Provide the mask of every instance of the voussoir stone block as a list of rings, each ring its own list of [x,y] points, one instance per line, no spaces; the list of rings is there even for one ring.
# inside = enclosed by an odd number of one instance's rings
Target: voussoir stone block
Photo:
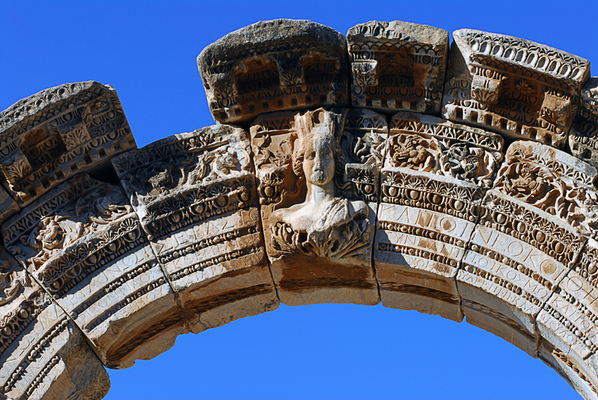
[[[442,106],[443,116],[453,121],[476,125],[499,132],[516,139],[530,139],[561,148],[566,144],[568,131],[576,114],[580,89],[590,74],[589,61],[579,57],[550,47],[514,37],[466,29],[454,31]]]
[[[590,238],[575,264],[558,286],[538,317],[538,329],[546,343],[546,348],[552,351],[539,354],[541,358],[550,365],[555,357],[558,361],[568,365],[572,371],[577,371],[576,378],[590,386],[596,394],[598,367],[598,307],[596,303],[598,296],[598,272],[597,268],[598,258],[598,242]]]
[[[440,113],[442,94],[448,56],[448,32],[439,28],[399,21],[386,22],[372,21],[351,27],[347,34],[348,49],[351,66],[351,100],[353,107],[366,107],[388,112],[395,112],[400,110],[422,112],[436,114]]]
[[[236,319],[276,309],[279,304],[268,266],[261,232],[257,196],[251,162],[248,135],[244,130],[228,125],[216,125],[187,133],[178,134],[150,144],[142,149],[129,152],[113,159],[113,163],[139,217],[143,228],[149,235],[151,246],[177,295],[193,333],[222,325]]]
[[[44,194],[3,224],[2,232],[7,248],[41,284],[84,332],[104,364],[113,368],[131,367],[136,359],[149,359],[169,349],[173,345],[177,335],[188,332],[173,293],[149,245],[147,237],[122,188],[95,180],[84,174],[80,174]]]
[[[0,113],[0,182],[19,205],[27,204],[50,189],[76,174],[88,170],[97,170],[109,164],[110,157],[121,152],[136,147],[132,134],[115,90],[109,86],[105,86],[97,82],[90,81],[62,85],[45,90],[22,100]],[[0,195],[0,213],[6,207]]]
[[[253,123],[250,129],[266,245],[272,272],[281,302],[291,305],[326,303],[378,304],[378,290],[371,263],[371,249],[374,233],[377,196],[375,184],[381,164],[387,125],[382,117],[370,111],[347,113],[347,109],[331,111],[321,108],[314,111],[277,113],[262,115]]]
[[[539,336],[538,327],[544,312],[542,308],[576,261],[586,241],[584,234],[590,233],[596,219],[590,215],[587,200],[596,196],[590,186],[596,175],[596,169],[563,152],[543,144],[527,141],[517,141],[510,146],[493,188],[487,192],[481,206],[481,218],[474,231],[463,261],[463,268],[457,276],[459,293],[462,297],[462,308],[469,322],[497,334],[535,357]]]
[[[503,140],[499,135],[476,128],[454,124],[439,118],[411,113],[398,113],[393,117],[390,125],[386,156],[381,178],[381,200],[378,212],[378,223],[374,251],[375,267],[383,304],[389,307],[414,310],[441,315],[458,321],[462,319],[455,277],[464,254],[465,247],[471,235],[479,214],[479,206],[485,189],[493,179],[502,158]]]
[[[279,19],[270,21],[262,21],[230,33],[204,49],[198,57],[197,62],[203,80],[210,109],[215,120],[220,123],[247,123],[262,113],[322,106],[341,107],[348,105],[348,66],[346,41],[344,36],[331,28],[314,22],[302,20]]]
[[[590,368],[587,363],[583,361],[571,356],[541,338],[538,347],[538,356],[544,363],[552,368],[558,373],[585,399],[594,399],[598,397],[598,390],[596,384],[595,369]]]
[[[2,248],[0,248],[0,347],[0,399],[45,399],[49,400],[78,398],[99,399],[106,395],[110,386],[108,375],[101,363],[87,343],[85,338],[60,307],[53,302],[50,295],[43,290],[27,273],[23,267]]]

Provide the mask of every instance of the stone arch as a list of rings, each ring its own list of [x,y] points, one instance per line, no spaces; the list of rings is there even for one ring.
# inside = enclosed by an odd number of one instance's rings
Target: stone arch
[[[197,59],[209,98],[238,93],[225,68],[250,58],[276,59],[284,76],[279,87],[253,93],[251,99],[235,98],[236,109],[219,106],[211,111],[219,124],[172,136],[137,149],[115,90],[93,81],[62,85],[21,100],[0,114],[0,217],[2,221],[0,358],[1,398],[66,398],[76,392],[87,398],[102,398],[109,388],[103,366],[122,369],[169,349],[178,334],[203,331],[286,304],[341,303],[374,304],[435,314],[458,321],[463,319],[498,335],[556,369],[586,398],[597,398],[596,318],[593,302],[597,289],[597,208],[595,143],[596,97],[588,60],[521,39],[469,30],[456,31],[450,52],[447,31],[403,22],[358,24],[346,36],[310,21],[276,20],[255,24],[235,32],[207,47]],[[406,53],[413,68],[397,68],[414,76],[378,86],[376,68],[385,51]],[[322,79],[303,82],[305,64],[315,74],[311,59],[327,60]],[[268,114],[244,107],[244,101],[268,103]],[[247,37],[255,38],[248,51]]]

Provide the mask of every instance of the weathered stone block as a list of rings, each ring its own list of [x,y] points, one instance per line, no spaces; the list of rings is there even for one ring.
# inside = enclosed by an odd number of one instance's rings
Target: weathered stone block
[[[0,399],[46,399],[71,398],[75,396],[91,399],[100,399],[106,395],[110,386],[108,375],[80,332],[66,315],[11,256],[4,249],[0,249],[0,313],[2,317],[0,323]]]
[[[388,125],[384,116],[373,111],[360,109],[348,109],[340,142],[345,158],[345,172],[347,180],[351,183],[353,193],[362,200],[368,202],[371,208],[375,210],[379,199],[380,171],[383,165],[388,133]]]
[[[328,27],[311,21],[279,19],[270,21],[263,21],[232,32],[205,48],[198,57],[197,62],[204,84],[210,109],[216,121],[222,123],[247,123],[262,113],[322,106],[333,107],[343,107],[348,105],[348,66],[346,41],[343,35]]]
[[[538,357],[546,364],[552,368],[558,373],[585,399],[594,399],[598,397],[598,385],[595,372],[596,368],[590,368],[588,360],[579,359],[576,354],[569,354],[563,351],[544,340],[541,339],[538,346]]]
[[[403,168],[386,166],[382,172],[382,195],[378,215],[378,227],[374,247],[374,262],[383,304],[391,308],[410,309],[435,314],[458,321],[462,319],[455,279],[465,248],[477,219],[477,210],[482,194],[478,186],[450,178]],[[389,164],[388,157],[385,164]]]
[[[149,235],[152,248],[182,304],[183,311],[194,332],[219,326],[239,318],[277,309],[278,301],[267,263],[260,226],[257,196],[249,153],[250,149],[247,134],[241,129],[226,125],[217,125],[186,133],[175,135],[115,158],[113,163],[139,217],[143,228]]]
[[[2,233],[9,250],[49,292],[85,333],[104,363],[113,368],[130,367],[137,358],[152,358],[170,348],[179,334],[188,332],[173,293],[155,258],[137,217],[121,188],[94,180],[85,175],[79,175],[41,196],[2,226]]]
[[[448,31],[428,26],[399,21],[385,22],[372,21],[367,23],[357,25],[348,30],[347,37],[352,76],[351,87],[351,99],[353,107],[366,107],[384,111],[395,112],[399,110],[423,112],[439,115],[447,61],[448,47]]]
[[[596,323],[598,319],[598,309],[596,302],[598,291],[596,263],[598,262],[598,244],[595,240],[590,239],[573,267],[559,284],[549,301],[545,304],[537,319],[538,330],[553,351],[565,356],[580,369],[585,370],[585,375],[591,380],[593,385],[597,384],[596,376],[598,372],[598,327]]]
[[[487,193],[482,206],[482,216],[466,252],[463,269],[457,276],[459,292],[463,298],[463,310],[469,321],[506,339],[533,355],[539,335],[545,330],[542,325],[550,315],[554,315],[555,298],[553,294],[574,265],[586,240],[583,235],[592,234],[596,221],[595,198],[596,194],[591,185],[597,175],[595,168],[561,151],[545,145],[528,141],[516,141],[510,145],[492,190]],[[470,315],[477,317],[479,307],[486,307],[495,320],[477,321],[469,318]]]
[[[378,215],[379,220],[374,253],[377,279],[379,280],[383,305],[395,308],[414,309],[424,312],[438,314],[458,321],[462,319],[455,277],[464,254],[465,247],[471,235],[478,217],[478,207],[483,195],[483,189],[490,185],[502,158],[503,139],[499,135],[475,128],[454,124],[448,121],[430,116],[401,112],[392,117],[385,162],[382,172],[382,195]]]
[[[469,244],[463,262],[463,269],[457,274],[458,290],[463,299],[462,308],[469,322],[500,336],[534,356],[538,336],[535,321],[543,306],[574,263],[585,242],[579,231],[565,222],[522,201],[493,190],[487,193],[482,205],[482,216]],[[488,309],[486,321],[480,321],[479,310]]]
[[[572,154],[598,168],[598,78],[594,77],[587,81],[582,89],[579,108],[572,127],[569,134],[569,144]]]
[[[27,204],[53,187],[80,172],[99,169],[108,164],[111,156],[136,146],[127,121],[115,91],[112,87],[91,81],[62,85],[42,91],[18,102],[0,114],[0,179],[19,205]]]
[[[508,36],[466,29],[454,31],[442,105],[443,116],[451,120],[481,126],[515,138],[530,139],[558,147],[563,147],[576,112],[580,89],[590,73],[588,61],[568,53],[529,41]]]
[[[252,125],[250,131],[258,182],[266,246],[279,297],[284,304],[295,305],[331,302],[340,303],[375,304],[379,302],[378,291],[371,264],[371,249],[375,220],[374,210],[376,195],[370,189],[358,190],[376,181],[380,160],[376,161],[376,151],[381,151],[383,143],[378,136],[384,134],[384,126],[377,116],[370,113],[354,114],[351,118],[363,118],[374,125],[367,136],[357,120],[345,125],[346,110],[335,112],[319,109],[302,113],[277,113],[260,116]],[[368,172],[370,178],[364,179],[355,176],[347,181],[346,172],[358,169]],[[346,164],[347,159],[360,162]],[[359,198],[375,201],[369,204]],[[347,153],[343,152],[342,142]],[[344,133],[345,126],[349,129]]]

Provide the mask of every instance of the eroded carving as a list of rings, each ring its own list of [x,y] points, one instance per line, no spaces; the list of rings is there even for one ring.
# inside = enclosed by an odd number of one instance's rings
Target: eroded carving
[[[55,298],[84,331],[106,365],[113,367],[130,367],[136,358],[151,358],[173,345],[176,335],[187,331],[173,294],[148,244],[137,217],[120,187],[94,180],[85,175],[78,175],[66,183],[48,192],[3,225],[4,238],[11,251]],[[128,335],[145,335],[146,343],[117,359],[108,357]],[[179,325],[168,332],[158,332],[155,337],[146,336],[143,329],[161,319],[170,318],[172,314],[178,316]],[[129,332],[126,327],[134,327]]]
[[[569,135],[569,145],[572,154],[598,168],[598,142],[596,138],[598,131],[598,78],[593,77],[587,81],[581,91],[580,102],[579,108]]]
[[[463,29],[453,32],[454,39],[443,97],[443,115],[450,120],[463,121],[498,131],[511,137],[531,139],[561,148],[566,142],[567,134],[575,115],[581,86],[589,76],[589,62],[579,57],[542,45],[518,38],[472,30]]]
[[[505,161],[498,174],[494,189],[510,196],[521,200],[565,221],[573,227],[580,229],[583,233],[592,234],[596,230],[598,219],[598,194],[593,188],[593,182],[597,173],[595,168],[558,150],[539,144],[518,141],[512,144],[508,149]]]
[[[346,57],[346,41],[343,35],[325,26],[309,21],[280,19],[259,22],[231,33],[205,48],[198,57],[198,65],[204,84],[211,112],[216,121],[223,123],[250,121],[261,113],[321,106],[342,107],[348,104],[348,67]]]
[[[351,201],[336,195],[334,178],[344,175],[344,157],[335,133],[342,129],[344,115],[319,110],[295,115],[295,128],[299,137],[294,145],[293,160],[293,172],[306,182],[307,192],[305,201],[287,208],[276,210],[272,215],[272,220],[277,221],[272,226],[272,245],[275,250],[283,253],[309,255],[332,259],[348,259],[365,260],[370,251],[369,247],[372,226],[368,218],[369,210],[367,204],[361,201]]]
[[[352,106],[357,107],[366,107],[386,111],[406,110],[439,114],[446,67],[448,47],[448,32],[437,28],[400,21],[384,22],[372,21],[349,29],[347,36],[352,75],[351,92]]]
[[[387,165],[391,167],[406,168],[423,172],[430,172],[473,183],[487,189],[491,186],[500,162],[502,160],[503,140],[499,135],[475,128],[454,124],[439,118],[408,113],[398,113],[393,117],[390,127],[390,137],[388,145],[388,152]]]
[[[111,87],[102,85],[96,82],[82,82],[63,85],[40,92],[15,104],[1,113],[0,166],[6,188],[20,205],[27,204],[48,190],[81,171],[101,169],[113,155],[135,147],[135,143],[123,111],[115,91]]]
[[[257,196],[251,165],[247,135],[243,130],[226,125],[218,125],[163,139],[144,148],[115,158],[113,162],[145,231],[149,234],[151,246],[181,302],[184,314],[194,332],[221,325],[235,319],[275,309],[278,303],[265,257],[257,207]],[[277,157],[265,150],[256,159],[257,164],[269,163]],[[207,300],[215,298],[228,299],[220,303]]]
[[[86,396],[104,396],[108,391],[109,385],[108,377],[102,365],[85,341],[84,337],[67,318],[65,314],[37,284],[30,278],[25,270],[2,248],[0,252],[0,393],[8,398],[40,398],[44,395],[60,398],[67,398],[74,394]],[[81,369],[85,369],[87,376],[80,374]]]
[[[305,302],[323,302],[328,294],[334,302],[377,302],[371,267],[357,266],[369,263],[373,233],[373,212],[366,202],[357,199],[369,200],[362,193],[376,198],[375,184],[384,144],[381,138],[386,135],[385,123],[374,112],[353,113],[351,124],[346,124],[346,111],[335,112],[320,109],[303,113],[272,114],[258,119],[251,128],[253,148],[258,160],[256,164],[262,202],[262,213],[268,253],[271,260],[274,278],[284,302],[295,304]],[[330,276],[333,270],[341,274],[337,281],[338,290],[327,293],[319,289]],[[366,179],[347,180],[349,171],[366,167]],[[273,172],[278,174],[279,189],[265,191]],[[297,265],[315,257],[317,265],[303,270]],[[268,200],[267,193],[281,193],[276,202]],[[360,192],[356,187],[361,184],[369,184],[370,188]],[[264,155],[272,155],[266,163]],[[264,144],[268,145],[267,150],[259,147]]]

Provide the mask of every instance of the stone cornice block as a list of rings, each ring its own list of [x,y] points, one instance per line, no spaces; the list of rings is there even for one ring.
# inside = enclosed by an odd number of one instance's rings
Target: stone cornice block
[[[208,99],[208,104],[215,120],[220,123],[247,123],[262,113],[322,106],[341,107],[348,105],[348,63],[345,37],[335,30],[314,22],[302,20],[279,19],[270,21],[264,21],[242,28],[227,35],[205,48],[198,57],[197,61]]]
[[[412,111],[439,114],[448,55],[448,32],[438,28],[401,21],[384,22],[373,21],[351,27],[347,34],[348,48],[352,74],[351,87],[351,100],[354,107],[372,108],[383,112]]]
[[[42,91],[18,102],[0,114],[0,182],[19,205],[26,205],[50,189],[78,173],[91,170],[97,170],[109,164],[110,157],[121,152],[136,147],[132,134],[115,90],[109,86],[105,86],[97,82],[91,81],[61,85]]]
[[[577,110],[580,89],[590,74],[590,61],[550,47],[514,37],[466,29],[453,32],[453,40],[442,105],[443,116],[454,121],[481,126],[511,137],[534,140],[557,147],[563,147],[567,140],[567,134]]]

